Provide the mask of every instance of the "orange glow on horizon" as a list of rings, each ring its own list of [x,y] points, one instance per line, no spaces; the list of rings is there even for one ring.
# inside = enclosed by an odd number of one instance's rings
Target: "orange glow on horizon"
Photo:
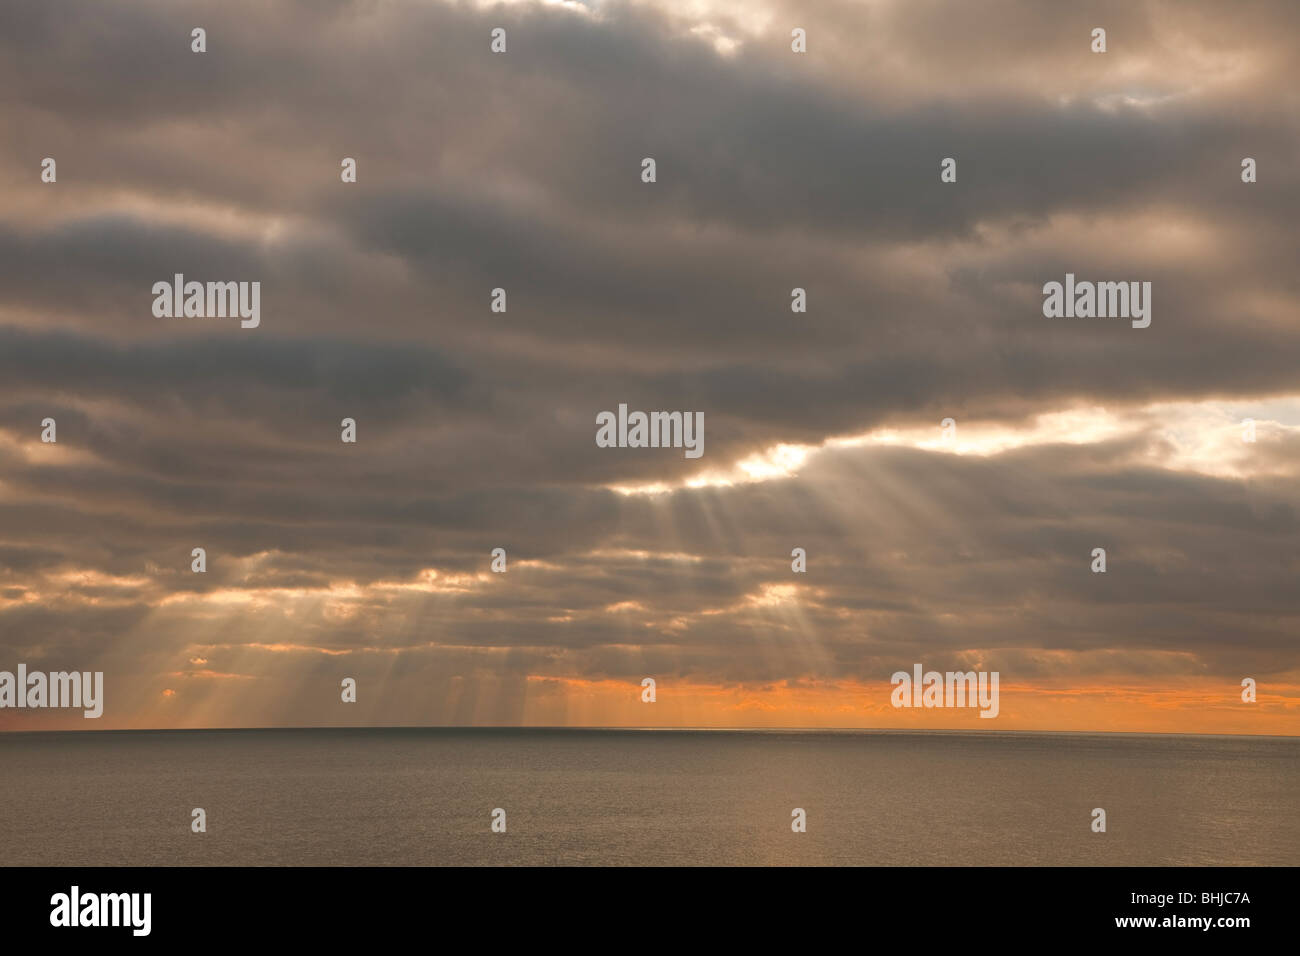
[[[889,701],[893,687],[887,682],[818,681],[812,680],[730,685],[658,679],[655,703],[642,703],[639,682],[531,675],[526,678],[527,700],[519,726],[667,729],[851,729],[1203,734],[1300,736],[1300,682],[1261,682],[1256,703],[1242,703],[1239,689],[1221,681],[1202,679],[1143,684],[1074,684],[1064,681],[1029,683],[1002,682],[999,696],[1000,712],[995,719],[982,719],[977,708],[894,708]],[[128,722],[83,719],[66,711],[0,711],[0,731],[243,727],[268,726],[259,722],[187,719],[185,684],[175,680],[202,682],[247,676],[195,671],[167,674],[149,703],[134,712]],[[395,721],[395,726],[419,726],[414,722]],[[271,722],[269,726],[303,726]],[[474,726],[499,725],[488,721]],[[385,726],[358,722],[358,726]]]

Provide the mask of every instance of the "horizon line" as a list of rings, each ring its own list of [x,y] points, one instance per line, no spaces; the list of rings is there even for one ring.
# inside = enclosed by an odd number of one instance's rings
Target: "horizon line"
[[[938,728],[834,727],[715,727],[615,726],[583,725],[579,726],[487,724],[483,725],[368,725],[189,727],[49,729],[0,729],[0,734],[103,734],[126,733],[196,733],[270,731],[339,731],[431,730],[446,731],[573,731],[577,732],[794,733],[965,734],[985,736],[1023,734],[1069,736],[1214,737],[1287,739],[1300,740],[1300,735],[1265,733],[1218,733],[1151,731],[1070,730]]]

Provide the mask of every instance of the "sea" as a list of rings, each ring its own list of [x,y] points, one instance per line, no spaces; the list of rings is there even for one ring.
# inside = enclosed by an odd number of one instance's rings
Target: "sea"
[[[0,866],[352,865],[995,866],[1300,865],[1300,738],[1076,733],[443,728],[33,732],[0,733]],[[194,809],[203,809],[206,832],[193,832]]]

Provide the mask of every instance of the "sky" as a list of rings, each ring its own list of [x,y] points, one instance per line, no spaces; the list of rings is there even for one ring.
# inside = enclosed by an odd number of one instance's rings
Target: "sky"
[[[0,670],[103,671],[105,713],[0,709],[0,729],[373,725],[857,727],[1300,734],[1300,292],[1295,224],[1300,211],[1300,6],[1290,2],[940,3],[927,0],[520,3],[10,0],[0,17]],[[1000,712],[892,707],[890,676],[923,668],[1000,673]],[[618,408],[703,412],[705,450],[597,447],[596,416]],[[198,281],[259,281],[261,320],[154,316],[152,286],[179,273]],[[1045,317],[1043,285],[1078,279],[1151,282],[1151,321]],[[807,53],[792,52],[792,29],[806,30]]]

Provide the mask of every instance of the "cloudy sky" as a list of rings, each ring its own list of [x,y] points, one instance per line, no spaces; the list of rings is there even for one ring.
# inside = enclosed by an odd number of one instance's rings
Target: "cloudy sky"
[[[103,670],[105,715],[0,710],[0,729],[402,724],[934,727],[1300,734],[1300,291],[1295,224],[1300,214],[1300,4],[862,0],[442,4],[435,0],[10,2],[0,17],[0,670]],[[889,676],[912,667],[999,671],[1002,712],[893,710]],[[704,412],[706,453],[596,447],[596,414],[618,407]],[[1044,318],[1042,285],[1065,277],[1152,282],[1152,322]],[[152,285],[177,273],[202,281],[260,281],[262,321],[154,317]],[[1242,678],[1259,682],[1258,703],[1240,701]],[[1092,28],[1107,29],[1107,53],[1090,52]],[[358,681],[358,703],[340,701],[342,678]],[[957,183],[939,181],[943,158],[957,159]],[[507,53],[489,51],[492,28],[506,29]],[[357,183],[341,182],[342,158],[357,159]],[[807,313],[791,312],[792,288],[807,289]],[[191,572],[192,548],[207,549],[207,573]],[[1242,158],[1257,160],[1258,183],[1242,183]],[[507,573],[490,571],[492,548],[507,550]],[[793,28],[807,30],[807,54],[790,51]],[[207,53],[191,52],[192,28],[207,30]],[[357,443],[340,441],[342,418],[356,419]],[[641,703],[642,678],[657,680],[657,702]],[[808,572],[791,571],[793,548],[807,550]],[[57,420],[57,443],[40,441],[44,418]],[[41,182],[43,158],[57,160],[57,182]],[[489,310],[496,287],[507,290],[508,312]],[[656,159],[657,182],[640,181],[644,157]]]

